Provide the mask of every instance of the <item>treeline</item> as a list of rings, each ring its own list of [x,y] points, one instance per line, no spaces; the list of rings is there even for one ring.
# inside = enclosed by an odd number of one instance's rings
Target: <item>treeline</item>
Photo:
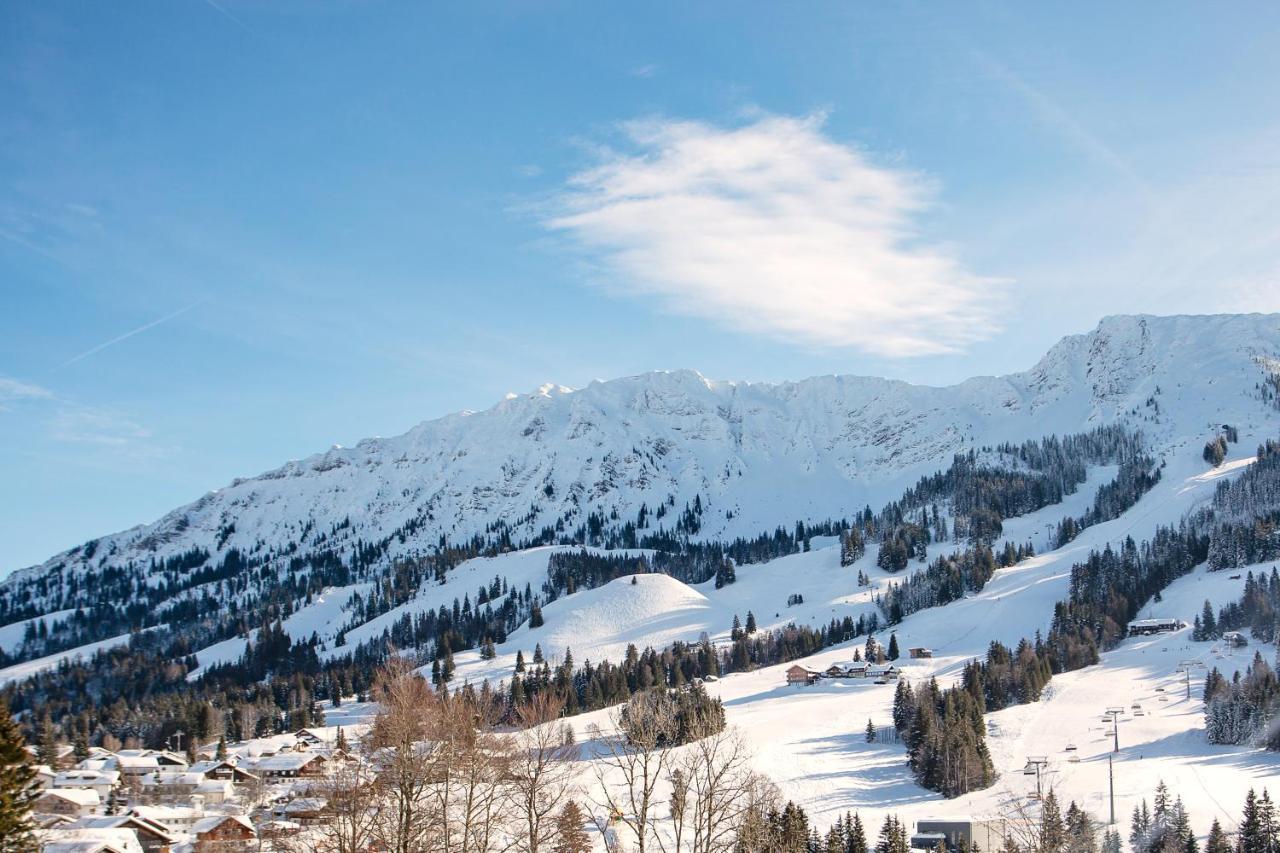
[[[1091,551],[1087,559],[1072,566],[1068,600],[1056,605],[1050,643],[1091,639],[1094,645],[1104,648],[1111,647],[1124,637],[1128,623],[1136,616],[1144,603],[1157,595],[1174,580],[1188,573],[1205,559],[1209,546],[1209,536],[1185,521],[1177,527],[1158,527],[1152,539],[1137,547],[1132,537],[1127,537],[1118,552],[1108,544],[1102,551]]]
[[[91,745],[165,748],[169,737],[181,729],[197,741],[216,740],[221,734],[236,740],[295,730],[302,726],[323,725],[324,709],[340,703],[343,696],[365,696],[370,686],[373,673],[385,655],[363,647],[335,660],[320,662],[311,643],[293,643],[285,655],[297,660],[297,672],[274,672],[257,680],[253,649],[238,663],[221,667],[195,684],[186,679],[195,666],[194,658],[173,655],[170,643],[155,631],[135,634],[128,645],[98,652],[91,659],[66,662],[19,685],[10,683],[0,693],[21,721],[27,736],[35,739],[41,730],[86,752]],[[274,626],[269,626],[262,644],[264,649],[280,641]]]
[[[716,648],[707,640],[696,643],[677,642],[659,651],[649,648],[641,651],[631,644],[620,662],[586,662],[576,667],[570,649],[559,664],[544,660],[540,649],[535,650],[533,664],[525,663],[522,651],[510,680],[503,687],[513,710],[544,694],[552,695],[571,714],[597,710],[624,702],[637,693],[655,687],[680,688],[702,679],[789,662],[878,630],[880,620],[874,615],[843,618],[819,627],[789,625],[772,631],[737,631],[737,638],[726,648]]]
[[[1256,651],[1253,660],[1247,668],[1243,677],[1237,672],[1231,680],[1226,679],[1215,666],[1207,676],[1204,688],[1206,734],[1209,743],[1259,746],[1271,750],[1280,749],[1280,727],[1274,726],[1274,719],[1280,708],[1280,688],[1275,671]]]
[[[997,569],[1013,565],[1036,554],[1032,545],[1007,543],[999,553],[993,553],[988,543],[1001,534],[1000,518],[991,519],[980,514],[969,521],[973,545],[949,555],[937,557],[923,570],[917,572],[901,583],[891,583],[889,589],[877,601],[890,624],[895,624],[910,614],[929,607],[945,605],[970,593],[981,591]],[[1121,455],[1117,476],[1099,488],[1091,508],[1079,518],[1069,516],[1059,523],[1055,539],[1059,548],[1073,539],[1085,528],[1117,517],[1132,506],[1160,480],[1160,471],[1150,458],[1141,453],[1141,439],[1118,428],[1107,428],[1108,441],[1097,438],[1098,444],[1083,443],[1095,450],[1091,459],[1107,458],[1100,450],[1108,448]],[[906,522],[893,529],[890,539],[882,547],[877,562],[881,568],[894,572],[905,567],[908,555],[924,556],[927,527]],[[1058,450],[1062,446],[1047,440],[1025,444],[1019,453],[1043,466],[1059,459],[1057,453],[1046,453],[1046,447]],[[997,478],[982,480],[988,486],[1001,480]],[[1074,437],[1068,437],[1067,444],[1075,446]],[[993,511],[989,502],[984,511]],[[980,523],[981,531],[971,526]],[[1064,474],[1053,482],[1062,482]]]
[[[1240,599],[1222,606],[1215,618],[1210,603],[1206,600],[1202,613],[1195,620],[1193,639],[1202,640],[1215,639],[1228,631],[1248,631],[1252,637],[1264,643],[1274,643],[1280,634],[1278,623],[1280,619],[1280,574],[1274,566],[1269,574],[1260,572],[1256,577],[1251,570],[1246,574],[1244,587]]]

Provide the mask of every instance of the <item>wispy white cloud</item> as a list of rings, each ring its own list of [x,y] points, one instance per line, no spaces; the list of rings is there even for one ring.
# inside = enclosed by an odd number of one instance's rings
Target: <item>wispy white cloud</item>
[[[657,74],[659,67],[655,64],[645,64],[631,68],[630,73],[631,76],[643,79],[651,78]]]
[[[727,327],[807,345],[846,347],[893,357],[951,352],[996,333],[1006,283],[967,272],[952,249],[920,241],[916,218],[934,202],[934,185],[919,174],[874,163],[863,151],[825,136],[822,116],[802,118],[764,115],[741,127],[723,128],[699,122],[655,119],[629,123],[623,127],[633,151],[607,153],[602,164],[573,175],[544,224],[568,235],[601,264],[608,286],[624,293],[656,297],[669,310],[712,320]]]
[[[6,377],[0,377],[0,402],[23,399],[46,399],[54,397],[52,392],[41,386]]]
[[[94,446],[147,454],[156,452],[151,431],[127,415],[111,409],[84,404],[68,398],[42,386],[14,378],[0,376],[0,412],[6,416],[26,419],[43,435],[56,442]]]
[[[144,442],[152,437],[151,432],[128,417],[116,412],[88,407],[68,407],[57,412],[50,423],[50,434],[56,440],[70,443],[95,445],[104,447],[121,448]]]
[[[104,342],[89,349],[77,355],[60,365],[60,369],[70,366],[110,347],[176,318],[208,302],[209,298],[204,298]]]

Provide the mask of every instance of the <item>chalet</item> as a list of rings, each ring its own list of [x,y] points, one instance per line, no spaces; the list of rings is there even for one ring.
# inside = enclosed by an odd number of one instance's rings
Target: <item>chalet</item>
[[[868,669],[870,665],[864,661],[855,661],[847,664],[836,664],[831,666],[824,672],[824,676],[830,678],[861,678],[866,676]]]
[[[1128,624],[1128,636],[1134,636],[1149,635],[1170,632],[1181,629],[1185,625],[1180,620],[1172,618],[1135,619]]]
[[[193,850],[197,853],[223,853],[235,850],[248,850],[257,835],[252,824],[243,815],[212,815],[199,820],[190,830],[195,839]]]
[[[102,801],[97,791],[89,789],[47,789],[33,802],[32,811],[36,813],[45,814],[63,815],[74,818],[96,815],[101,810]]]
[[[1222,640],[1229,646],[1235,648],[1244,647],[1248,645],[1248,641],[1243,633],[1236,631],[1227,631],[1222,636]]]
[[[236,784],[243,784],[247,782],[256,781],[257,776],[250,772],[227,760],[200,760],[188,767],[189,772],[198,773],[207,779],[228,780]]]
[[[293,733],[293,735],[298,742],[312,746],[324,744],[328,739],[324,737],[322,732],[317,732],[316,730],[303,728]]]
[[[206,816],[203,807],[170,805],[139,805],[130,809],[128,814],[140,817],[153,823],[157,823],[174,832],[189,832],[191,827]]]
[[[912,659],[924,659],[933,657],[933,650],[925,647],[912,647],[908,649],[909,655]]]
[[[42,853],[145,853],[134,831],[124,828],[59,828],[43,830],[39,833]]]
[[[899,679],[900,673],[897,667],[889,663],[884,664],[875,664],[870,666],[867,671],[867,677],[879,680],[891,681]]]
[[[786,680],[789,685],[805,685],[815,683],[822,675],[820,672],[814,671],[797,664],[790,667],[786,670]]]
[[[114,790],[120,785],[120,772],[108,770],[88,770],[72,769],[60,772],[53,778],[49,787],[57,789],[74,788],[79,788],[96,790],[103,802],[107,801]]]
[[[316,777],[324,775],[328,761],[320,754],[301,752],[303,753],[282,753],[260,759],[253,769],[262,778],[266,780],[301,777]]]
[[[178,838],[166,827],[153,821],[134,815],[111,815],[82,818],[64,826],[69,829],[123,829],[133,831],[144,853],[166,853],[170,847],[178,842]]]
[[[328,804],[323,798],[309,797],[302,797],[290,801],[273,809],[273,816],[283,821],[293,822],[303,826],[313,825],[322,822]]]
[[[123,751],[104,763],[103,769],[115,769],[124,777],[138,777],[157,772],[161,766],[156,756],[139,750]]]

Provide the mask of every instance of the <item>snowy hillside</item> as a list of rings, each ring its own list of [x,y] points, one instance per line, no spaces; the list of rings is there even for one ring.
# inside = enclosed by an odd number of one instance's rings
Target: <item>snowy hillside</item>
[[[1179,439],[1203,440],[1217,423],[1232,422],[1246,435],[1267,435],[1276,418],[1269,373],[1280,361],[1280,315],[1113,318],[1104,319],[1092,333],[1063,339],[1030,371],[936,388],[863,377],[831,376],[778,384],[711,381],[692,371],[644,374],[572,390],[550,385],[477,413],[462,413],[423,423],[401,436],[335,449],[217,490],[149,525],[104,537],[15,573],[0,584],[0,631],[5,651],[20,661],[120,635],[130,629],[166,622],[181,624],[213,641],[250,630],[283,604],[285,617],[321,596],[343,616],[350,592],[360,592],[365,609],[397,562],[435,553],[442,543],[503,548],[567,542],[615,547],[641,545],[661,536],[724,541],[806,521],[841,518],[896,497],[920,476],[944,468],[957,451],[1125,421],[1142,430],[1155,452]],[[24,648],[15,643],[23,621],[55,612],[44,621],[49,637]],[[452,602],[456,592],[422,590],[417,599],[428,609]],[[230,657],[239,647],[231,640],[216,657]],[[308,633],[291,618],[289,636]],[[407,600],[402,590],[389,603],[398,608]]]

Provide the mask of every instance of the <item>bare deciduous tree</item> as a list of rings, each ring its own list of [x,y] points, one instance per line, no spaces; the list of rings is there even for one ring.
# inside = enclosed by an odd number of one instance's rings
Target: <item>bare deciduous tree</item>
[[[636,853],[647,853],[654,834],[654,809],[657,804],[657,792],[665,774],[670,754],[665,745],[676,737],[678,728],[673,705],[661,690],[636,694],[623,710],[611,711],[612,732],[606,734],[597,727],[592,729],[592,736],[599,741],[603,752],[593,766],[598,783],[596,805],[607,810],[610,820],[624,825],[634,838]]]
[[[751,801],[752,788],[757,782],[749,767],[749,753],[740,736],[733,730],[727,729],[698,740],[681,750],[680,756],[674,760],[668,777],[672,788],[672,823],[676,853],[723,853],[735,849],[738,831]]]
[[[513,738],[509,769],[509,778],[512,798],[515,803],[519,825],[516,829],[515,848],[523,853],[539,853],[549,848],[558,836],[557,814],[573,792],[579,750],[574,742],[571,727],[561,719],[564,701],[544,690],[516,711],[520,730]]]
[[[410,663],[393,654],[376,678],[374,694],[381,707],[366,741],[378,778],[378,790],[381,796],[372,833],[376,841],[391,853],[418,853],[429,848],[432,835],[438,824],[427,805],[436,766],[436,746],[431,742],[432,720],[438,716],[439,699]]]
[[[377,778],[370,767],[362,762],[347,763],[311,787],[314,794],[326,800],[325,819],[315,837],[315,849],[321,853],[365,853],[374,840],[378,822],[378,810],[382,794],[377,783]]]

